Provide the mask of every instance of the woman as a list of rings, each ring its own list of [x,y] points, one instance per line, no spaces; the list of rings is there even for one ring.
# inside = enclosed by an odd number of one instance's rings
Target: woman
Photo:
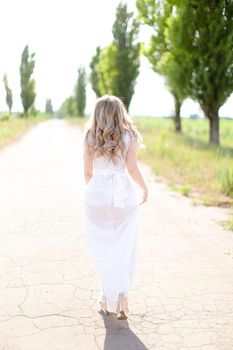
[[[148,189],[138,167],[136,157],[137,145],[141,145],[141,136],[132,122],[122,101],[117,97],[110,95],[105,95],[98,99],[95,105],[94,112],[85,128],[83,141],[84,151],[83,155],[84,165],[84,174],[86,185],[84,198],[85,212],[85,227],[87,240],[95,263],[101,279],[102,290],[97,300],[107,316],[110,311],[116,313],[118,319],[127,319],[128,309],[128,291],[132,283],[135,269],[137,242],[137,212],[138,206],[147,201]],[[132,178],[142,191],[142,198],[139,202]]]

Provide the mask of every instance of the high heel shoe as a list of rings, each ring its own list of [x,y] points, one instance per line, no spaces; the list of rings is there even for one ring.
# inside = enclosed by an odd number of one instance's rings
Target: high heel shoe
[[[107,317],[109,315],[109,311],[107,310],[107,306],[106,302],[99,302],[100,308],[105,314]]]
[[[103,292],[103,290],[99,295],[97,300],[98,300],[101,311],[103,311],[106,316],[110,315],[109,314],[109,311],[107,309],[107,304],[106,297]]]
[[[104,290],[102,290],[99,295],[97,299],[98,302],[101,310],[106,314],[104,315],[109,315],[109,311],[107,309],[107,302],[106,297],[103,291]]]
[[[116,312],[117,312],[117,319],[120,320],[126,320],[128,317],[128,315],[127,315],[129,311],[128,306],[127,300],[124,294],[123,293],[119,293],[118,300],[118,304]]]

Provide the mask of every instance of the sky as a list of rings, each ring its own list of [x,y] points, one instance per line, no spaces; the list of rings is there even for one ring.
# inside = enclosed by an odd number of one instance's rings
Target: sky
[[[3,74],[7,72],[9,85],[13,92],[14,103],[12,111],[21,111],[19,66],[23,49],[28,44],[30,53],[34,52],[36,61],[34,76],[36,83],[36,108],[44,110],[46,98],[51,98],[55,110],[59,108],[63,101],[72,94],[77,77],[77,71],[80,64],[88,67],[97,46],[104,47],[112,41],[112,27],[115,17],[115,10],[120,0],[14,0],[2,1],[0,3],[1,18],[0,25],[1,38],[0,43],[1,48],[0,63],[0,110],[8,110],[5,101],[5,91],[3,83]],[[135,93],[131,102],[129,111],[131,115],[167,116],[174,114],[174,103],[171,94],[166,90],[163,78],[153,72],[147,59],[142,56],[140,71],[135,88]],[[181,115],[186,116],[197,113],[202,116],[202,112],[198,104],[188,98],[182,106]],[[86,113],[89,114],[93,109],[96,97],[90,85],[87,85],[87,100]],[[233,116],[233,97],[232,95],[220,110],[220,116]],[[150,28],[143,27],[139,39],[148,42],[150,34]],[[136,13],[135,0],[127,0],[128,8]]]

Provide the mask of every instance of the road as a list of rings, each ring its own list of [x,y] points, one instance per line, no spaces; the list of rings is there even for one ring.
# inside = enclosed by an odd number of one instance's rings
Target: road
[[[105,316],[99,311],[95,299],[99,293],[100,283],[85,239],[82,197],[84,188],[81,140],[81,132],[78,126],[70,126],[66,120],[52,119],[40,123],[28,131],[22,138],[1,150],[0,155],[0,350],[141,350],[145,349],[168,350],[233,350],[233,233],[223,229],[219,222],[227,219],[228,209],[192,205],[190,199],[170,191],[164,182],[152,174],[147,166],[140,164],[149,188],[149,201],[139,208],[138,253],[135,281],[129,295],[130,316],[126,321],[118,321],[115,315]]]

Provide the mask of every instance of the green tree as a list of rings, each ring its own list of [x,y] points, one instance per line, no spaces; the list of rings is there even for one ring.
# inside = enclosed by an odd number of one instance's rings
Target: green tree
[[[186,83],[190,76],[190,68],[187,61],[182,56],[179,50],[175,50],[169,37],[169,27],[171,20],[174,15],[174,1],[162,0],[153,1],[149,0],[137,0],[136,3],[139,14],[139,18],[143,24],[150,26],[153,30],[150,40],[150,43],[148,47],[144,47],[143,52],[151,64],[153,70],[165,78],[166,86],[173,96],[175,104],[175,116],[174,120],[175,124],[175,130],[180,133],[181,129],[181,124],[180,111],[183,100],[187,97]]]
[[[115,63],[116,76],[114,78],[114,94],[122,98],[127,108],[129,108],[130,103],[133,96],[137,77],[138,77],[140,65],[140,44],[138,41],[139,27],[140,25],[138,20],[134,16],[134,12],[128,12],[127,5],[126,3],[120,2],[116,10],[116,16],[115,21],[112,28],[113,38],[113,45],[115,45],[116,50],[114,63]]]
[[[233,91],[233,52],[232,48],[233,36],[233,2],[229,0],[221,0],[217,2],[213,0],[194,0],[190,1],[170,0],[137,0],[137,4],[140,14],[146,23],[155,29],[155,36],[159,40],[154,42],[155,52],[155,60],[160,63],[156,66],[167,79],[168,84],[173,90],[175,85],[179,97],[188,96],[199,103],[210,123],[209,139],[211,143],[219,144],[219,108],[225,103],[227,99]],[[165,15],[166,10],[172,5],[172,11],[170,16],[165,20],[166,27],[163,32],[168,50],[161,53],[159,44],[161,20]]]
[[[111,44],[104,48],[97,47],[96,52],[92,59],[90,66],[92,71],[90,79],[94,90],[97,96],[100,96],[106,94],[112,94],[122,98],[128,110],[133,95],[137,77],[139,73],[140,61],[140,43],[138,42],[139,26],[139,21],[134,16],[133,12],[128,12],[126,3],[120,2],[116,10],[116,14],[112,29],[113,36],[113,40]]]
[[[52,100],[50,99],[46,99],[45,109],[45,113],[49,114],[53,114],[54,113],[53,111]]]
[[[77,109],[76,98],[74,96],[70,96],[64,101],[58,111],[58,115],[61,117],[71,116],[72,117],[76,115],[77,115]]]
[[[100,97],[101,95],[100,89],[99,86],[98,70],[98,66],[100,58],[101,49],[99,45],[96,49],[96,53],[95,54],[92,58],[90,65],[91,72],[90,77],[90,81],[93,89],[97,97]]]
[[[85,115],[86,99],[86,75],[85,68],[81,66],[80,66],[78,70],[78,77],[76,86],[75,90],[75,94],[77,106],[77,111],[79,116],[83,116]]]
[[[188,82],[188,90],[190,97],[199,102],[199,103],[210,123],[209,139],[211,143],[219,144],[219,108],[225,103],[227,99],[233,91],[233,51],[232,47],[233,39],[233,1],[227,0],[221,0],[217,1],[211,0],[195,0],[183,2],[176,0],[176,14],[170,24],[170,37],[174,46],[189,63],[191,67],[191,77]]]
[[[157,67],[160,74],[164,76],[167,89],[169,90],[172,95],[174,99],[175,108],[175,112],[174,123],[176,132],[181,132],[182,127],[181,122],[180,112],[183,101],[188,97],[188,93],[187,88],[188,79],[190,79],[190,67],[183,57],[181,56],[179,52],[170,52],[168,51],[161,56],[161,60],[158,63]]]
[[[29,51],[28,44],[24,49],[22,53],[21,59],[20,70],[20,74],[21,94],[20,94],[24,112],[24,114],[27,115],[30,108],[33,108],[33,103],[34,105],[36,95],[35,90],[35,81],[32,77],[32,76],[34,69],[35,63],[35,59],[34,61],[35,54],[33,53],[29,56]]]
[[[8,79],[6,74],[4,74],[3,80],[6,92],[6,103],[8,107],[9,111],[10,114],[11,112],[11,111],[13,103],[13,98],[12,91],[9,87],[8,83]]]
[[[101,95],[110,94],[116,95],[120,96],[117,93],[118,89],[117,86],[117,80],[116,78],[118,74],[118,68],[116,64],[116,54],[117,50],[116,45],[113,43],[101,50],[99,58],[98,71],[98,87]]]

